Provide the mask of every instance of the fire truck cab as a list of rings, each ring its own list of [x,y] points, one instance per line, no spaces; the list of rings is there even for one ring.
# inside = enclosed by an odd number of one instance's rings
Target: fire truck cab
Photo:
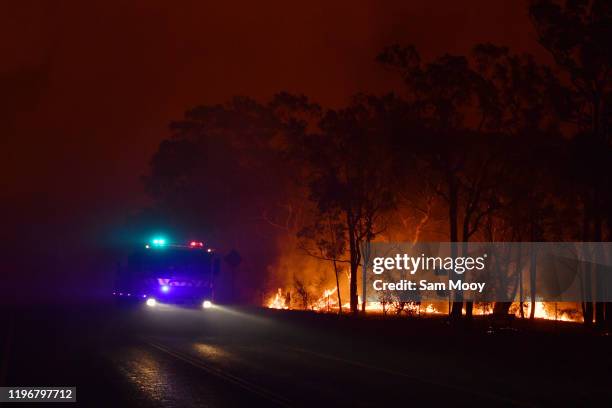
[[[215,255],[215,251],[200,241],[190,241],[183,244],[169,243],[164,238],[156,238],[132,252],[127,259],[127,264],[119,269],[113,294],[120,303],[141,303],[153,308],[161,304],[176,304],[209,308],[213,306],[214,298],[214,281],[219,269],[219,261]]]

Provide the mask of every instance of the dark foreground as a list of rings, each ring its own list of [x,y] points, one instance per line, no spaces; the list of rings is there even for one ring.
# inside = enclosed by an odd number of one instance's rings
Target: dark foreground
[[[448,325],[444,319],[415,319],[409,320],[351,319],[303,313],[219,307],[211,310],[189,310],[172,307],[117,309],[110,307],[69,307],[5,309],[2,314],[0,381],[9,386],[77,386],[78,406],[202,407],[279,406],[366,406],[389,407],[423,404],[430,406],[608,406],[612,401],[612,337],[582,332],[582,328],[562,324],[542,323],[528,330],[515,323],[517,329],[487,333],[487,322],[477,320],[471,328]]]

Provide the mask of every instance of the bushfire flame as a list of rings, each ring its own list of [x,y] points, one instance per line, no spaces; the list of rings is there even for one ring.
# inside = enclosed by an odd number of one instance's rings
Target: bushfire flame
[[[366,312],[371,313],[387,313],[392,314],[398,310],[411,314],[441,314],[445,312],[439,311],[432,303],[424,305],[412,303],[403,304],[399,310],[398,305],[392,302],[366,302]],[[535,318],[541,319],[573,322],[577,322],[581,321],[580,313],[574,308],[563,308],[552,302],[535,302]],[[339,308],[336,294],[337,288],[323,290],[322,295],[309,303],[308,310],[311,310],[324,313],[337,313]],[[274,296],[271,296],[266,303],[266,307],[274,309],[304,309],[295,305],[287,304],[290,297],[283,293],[282,289],[278,288]],[[492,304],[475,305],[474,314],[485,315],[491,314],[493,310]],[[514,302],[509,312],[520,318],[520,311],[518,302]],[[529,317],[532,304],[528,302],[523,303],[524,316]],[[343,310],[350,310],[350,303],[344,303],[342,306]],[[359,297],[358,302],[361,310],[361,300]]]
[[[535,302],[535,308],[534,317],[542,319],[575,322],[581,321],[580,313],[575,308],[569,308],[559,307],[559,304],[554,302]],[[524,303],[523,305],[525,317],[530,315],[532,304],[530,303]],[[518,303],[512,305],[516,307],[515,316],[520,317],[520,311]]]
[[[282,294],[282,292],[281,288],[278,288],[277,292],[274,297],[272,297],[268,303],[267,307],[269,308],[278,309],[289,309],[288,305],[286,305],[286,301]]]
[[[393,313],[394,310],[404,311],[408,313],[418,314],[422,313],[427,314],[438,314],[442,313],[432,304],[423,305],[406,302],[399,310],[397,303],[389,302],[366,302],[366,312],[373,313]],[[334,288],[324,290],[321,296],[310,302],[307,309],[323,313],[332,312],[336,313],[339,308],[336,293],[338,288]],[[283,293],[282,289],[278,288],[274,296],[271,296],[266,303],[266,307],[273,309],[305,309],[295,305],[287,304],[290,297]],[[350,310],[350,303],[343,303],[342,310]],[[361,298],[358,296],[358,303],[361,309]]]

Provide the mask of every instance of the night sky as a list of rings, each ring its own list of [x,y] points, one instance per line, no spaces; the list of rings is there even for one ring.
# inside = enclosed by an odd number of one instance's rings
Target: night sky
[[[477,42],[492,42],[542,56],[528,17],[526,5],[522,1],[454,0],[403,1],[213,2],[200,1],[173,3],[149,0],[137,2],[79,1],[52,2],[21,1],[1,6],[0,123],[2,134],[2,203],[5,218],[4,241],[31,241],[33,247],[41,248],[36,236],[48,241],[55,258],[62,247],[56,241],[69,242],[73,248],[97,235],[106,235],[130,212],[147,203],[139,177],[146,173],[148,160],[166,135],[168,121],[179,118],[187,108],[200,103],[220,103],[237,94],[264,99],[281,90],[304,94],[326,106],[341,106],[356,91],[379,92],[402,88],[374,60],[381,47],[394,43],[415,44],[426,59],[443,53],[466,54]]]

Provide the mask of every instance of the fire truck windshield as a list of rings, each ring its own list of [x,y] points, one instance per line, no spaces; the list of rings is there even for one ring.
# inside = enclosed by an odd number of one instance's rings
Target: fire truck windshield
[[[211,254],[199,249],[179,248],[166,247],[162,249],[145,249],[137,252],[131,255],[128,260],[128,268],[132,274],[144,277],[156,278],[187,277],[197,277],[209,274],[211,271]]]

